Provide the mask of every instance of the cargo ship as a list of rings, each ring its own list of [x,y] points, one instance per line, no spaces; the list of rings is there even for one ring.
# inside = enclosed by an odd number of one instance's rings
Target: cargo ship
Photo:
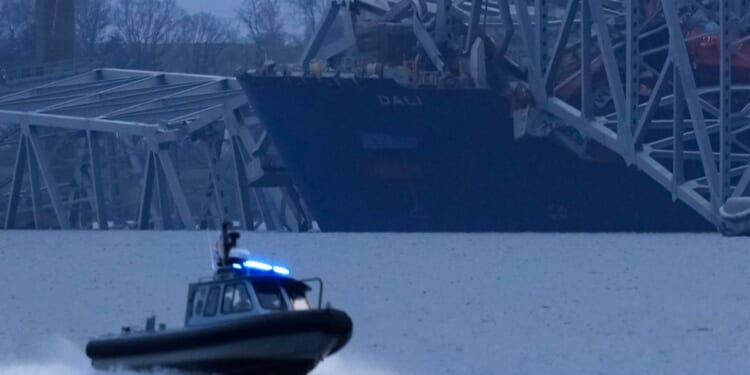
[[[510,102],[491,90],[440,89],[436,88],[409,89],[389,79],[365,79],[270,77],[247,74],[239,77],[255,110],[264,123],[319,226],[324,231],[677,231],[711,230],[710,225],[680,202],[673,203],[668,193],[634,170],[629,169],[622,163],[586,162],[550,139],[534,138],[515,141]]]
[[[474,44],[452,49],[449,42],[433,44],[441,49],[428,48],[431,42],[403,31],[420,30],[418,26],[382,22],[376,23],[361,20],[355,27],[358,56],[375,56],[360,62],[361,71],[329,68],[344,61],[327,55],[321,64],[303,57],[302,64],[310,69],[299,74],[278,68],[250,72],[237,76],[255,111],[266,127],[321,230],[337,232],[366,231],[405,232],[428,231],[478,232],[493,231],[589,232],[636,231],[713,231],[709,223],[647,178],[610,154],[585,161],[565,147],[556,137],[518,138],[513,119],[514,104],[502,73],[507,61],[501,56],[508,44],[477,34]],[[424,70],[441,73],[438,79],[426,79],[414,65],[387,56],[407,56],[415,44],[424,47],[415,60],[423,59]],[[338,16],[331,29],[344,30]],[[437,25],[430,35],[440,34]],[[470,33],[470,25],[461,32]]]

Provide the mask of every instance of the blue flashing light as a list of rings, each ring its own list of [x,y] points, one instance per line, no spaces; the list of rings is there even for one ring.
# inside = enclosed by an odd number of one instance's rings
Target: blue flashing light
[[[283,276],[287,276],[291,273],[289,269],[285,267],[281,266],[273,265],[266,263],[254,260],[244,260],[241,264],[237,263],[232,263],[232,268],[239,270],[252,270],[264,272],[272,272]]]
[[[281,275],[289,275],[290,273],[289,269],[279,266],[274,266],[273,269],[274,272]]]
[[[256,261],[250,260],[248,260],[243,263],[243,267],[248,268],[255,269],[263,271],[269,271],[273,270],[273,266],[272,266],[268,264]]]

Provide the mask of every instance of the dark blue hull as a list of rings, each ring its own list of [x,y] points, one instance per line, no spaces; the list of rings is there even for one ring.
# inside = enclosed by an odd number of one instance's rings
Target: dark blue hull
[[[509,101],[495,91],[471,89],[407,89],[390,80],[376,79],[353,80],[328,78],[266,77],[245,75],[238,77],[259,117],[266,126],[321,229],[325,231],[693,231],[713,230],[708,223],[681,203],[673,203],[668,193],[642,175],[618,163],[597,163],[584,161],[548,139],[514,140]]]
[[[217,324],[166,331],[132,333],[92,340],[86,345],[86,352],[94,367],[102,370],[121,369],[149,371],[156,369],[176,369],[211,374],[235,374],[239,375],[254,374],[301,375],[309,373],[320,361],[342,349],[351,340],[353,325],[352,320],[345,312],[333,309],[273,313],[240,318]]]

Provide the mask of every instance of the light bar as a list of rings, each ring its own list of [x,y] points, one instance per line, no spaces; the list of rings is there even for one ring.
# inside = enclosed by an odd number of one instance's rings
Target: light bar
[[[239,270],[246,269],[267,272],[271,271],[282,276],[286,276],[290,274],[290,270],[286,267],[268,264],[263,262],[252,260],[245,260],[242,264],[236,263],[232,263],[232,268]]]
[[[248,260],[243,263],[244,268],[250,268],[259,270],[264,271],[269,271],[273,270],[273,266],[272,266],[268,264],[256,261],[250,260]]]

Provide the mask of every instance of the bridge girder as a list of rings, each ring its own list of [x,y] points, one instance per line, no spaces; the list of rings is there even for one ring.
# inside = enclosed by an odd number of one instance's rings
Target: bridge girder
[[[114,219],[130,222],[137,228],[194,228],[199,220],[214,226],[225,220],[239,220],[242,228],[251,230],[266,222],[268,227],[280,230],[306,230],[311,220],[305,212],[288,215],[289,201],[293,199],[287,193],[293,186],[271,186],[266,188],[280,192],[267,199],[252,198],[267,193],[251,185],[265,173],[259,161],[264,155],[253,153],[258,146],[248,128],[261,126],[248,106],[246,98],[235,78],[171,73],[110,69],[98,69],[0,97],[0,124],[18,139],[15,161],[7,186],[4,224],[6,229],[28,226],[30,216],[34,228],[73,228],[92,225],[105,230]],[[176,151],[189,143],[210,154],[209,163],[202,168],[190,165],[215,182],[206,194],[214,194],[209,211],[200,213],[195,202],[208,203],[200,199],[188,199],[187,192],[196,188],[185,184],[184,174],[196,174],[192,169],[182,170]],[[232,156],[220,144],[230,142],[243,150],[242,160],[234,164],[234,187],[242,204],[238,217],[228,208],[235,205],[224,201],[217,163]],[[113,160],[112,148],[123,150],[130,165],[129,172],[139,183],[112,180],[122,166]],[[120,202],[112,190],[129,191],[140,190],[138,203]],[[122,205],[138,206],[132,217],[115,217]],[[75,161],[68,161],[54,152],[67,149],[65,158],[76,153]],[[27,224],[20,223],[20,217],[25,215]],[[90,219],[80,224],[83,216]],[[205,156],[195,165],[202,165]]]
[[[737,33],[748,26],[742,24],[747,7],[746,1],[732,0],[719,1],[714,29],[701,32],[687,23],[701,5],[696,2],[665,0],[626,0],[619,2],[596,0],[569,0],[562,18],[554,21],[541,15],[547,14],[549,4],[538,0],[533,8],[523,0],[518,0],[514,21],[528,55],[519,57],[529,63],[526,83],[535,100],[533,110],[544,114],[537,117],[564,127],[574,128],[580,135],[619,155],[625,163],[636,167],[712,223],[726,235],[750,234],[750,162],[748,155],[750,108],[737,104],[750,97],[745,77],[738,74],[740,61],[750,62],[744,51],[748,38]],[[539,40],[552,26],[553,21],[559,31],[557,41],[550,48]],[[565,73],[560,66],[560,59],[577,60],[575,70],[568,65]],[[605,104],[594,105],[594,98],[603,92],[608,97]],[[717,53],[707,58],[698,54],[708,51],[706,44]]]

